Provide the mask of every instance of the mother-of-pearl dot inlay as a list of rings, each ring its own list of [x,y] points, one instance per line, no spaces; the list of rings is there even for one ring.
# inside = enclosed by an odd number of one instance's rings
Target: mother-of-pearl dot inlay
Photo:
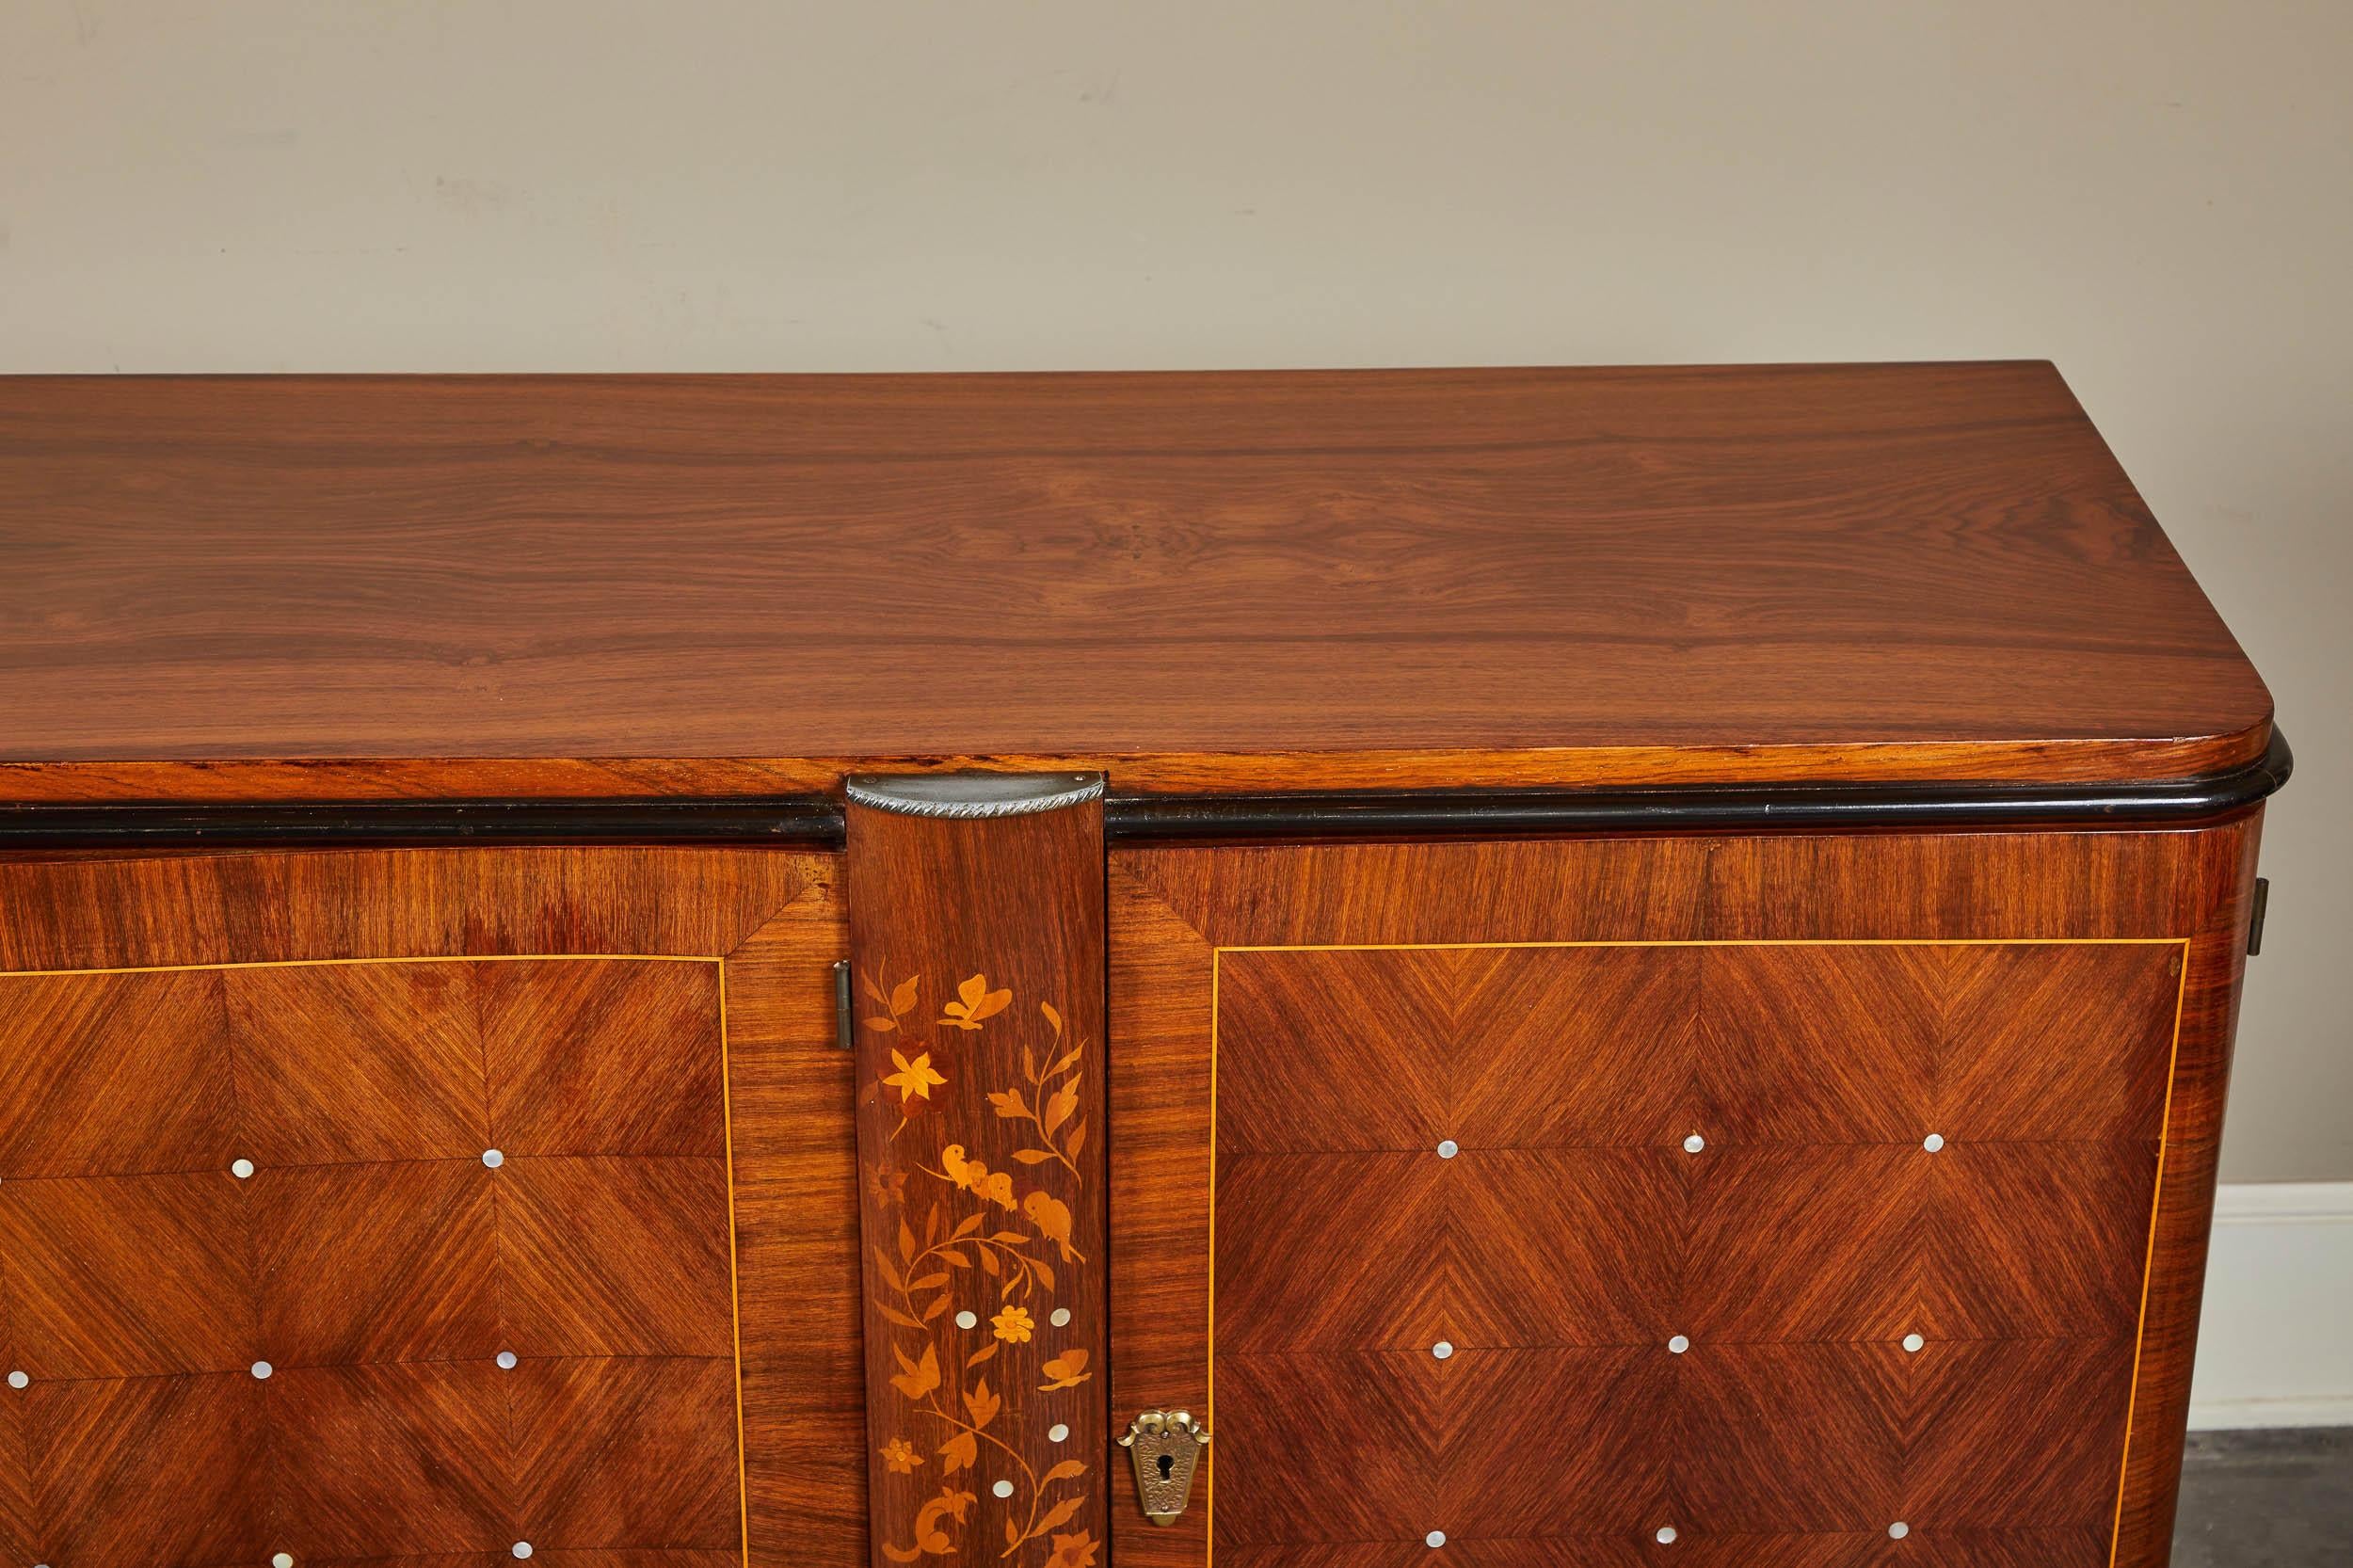
[[[1055,1308],[1049,1317],[1049,1322],[1056,1327],[1064,1327],[1069,1323],[1071,1316],[1069,1308]]]
[[[1695,1132],[1685,1139],[1682,1145],[1686,1153],[1694,1154],[1702,1152],[1706,1146],[1705,1138]]]
[[[232,1175],[239,1179],[246,1179],[253,1176],[256,1168],[251,1160],[242,1158],[232,1160],[230,1168]]]
[[[1689,1347],[1689,1340],[1686,1336],[1676,1335],[1668,1341],[1667,1347],[1672,1353],[1678,1354],[1684,1353]]]
[[[272,1559],[272,1568],[294,1568],[295,1559],[291,1554],[284,1552],[275,1553]]]
[[[1925,1337],[1915,1332],[1905,1336],[1901,1342],[1903,1350],[1908,1352],[1916,1353],[1925,1347]]]
[[[1445,1545],[1447,1539],[1444,1531],[1433,1529],[1425,1537],[1425,1545],[1434,1549]]]
[[[1000,1480],[992,1484],[991,1490],[993,1495],[1000,1498],[1011,1497],[1015,1489],[1013,1483],[1007,1480]]]
[[[1435,1152],[1441,1159],[1451,1160],[1459,1153],[1459,1146],[1455,1140],[1448,1139],[1439,1142],[1435,1147]]]
[[[258,1380],[265,1380],[272,1376],[274,1368],[271,1363],[265,1360],[257,1360],[250,1368],[251,1375]]]
[[[976,1328],[979,1320],[976,1314],[969,1310],[962,1310],[955,1315],[954,1322],[959,1329],[968,1331]]]
[[[21,1390],[28,1386],[30,1380],[27,1373],[20,1369],[12,1369],[7,1375],[7,1383],[10,1388]]]
[[[1049,1441],[1060,1444],[1069,1437],[1069,1429],[1066,1424],[1057,1423],[1048,1429],[1048,1434]]]
[[[519,1365],[519,1359],[516,1353],[510,1351],[502,1351],[496,1354],[496,1364],[502,1369],[513,1369]]]
[[[1452,1356],[1455,1349],[1450,1341],[1440,1340],[1432,1347],[1432,1353],[1437,1360],[1446,1360]]]
[[[1904,1521],[1897,1521],[1889,1525],[1887,1532],[1890,1538],[1899,1540],[1906,1538],[1910,1532],[1910,1527]]]
[[[1945,1141],[1942,1134],[1932,1132],[1924,1139],[1922,1147],[1928,1152],[1933,1153],[1941,1151],[1945,1145]]]
[[[531,1543],[527,1541],[517,1541],[511,1549],[512,1555],[519,1560],[530,1558],[533,1554],[534,1549]]]
[[[503,1166],[505,1158],[503,1152],[495,1147],[485,1150],[481,1158],[484,1165],[491,1169],[497,1169]],[[528,1543],[518,1543],[519,1546],[528,1546]],[[517,1552],[519,1556],[527,1555],[523,1552]]]
[[[1673,1544],[1678,1538],[1676,1529],[1673,1527],[1662,1527],[1656,1533],[1656,1540],[1660,1544]]]

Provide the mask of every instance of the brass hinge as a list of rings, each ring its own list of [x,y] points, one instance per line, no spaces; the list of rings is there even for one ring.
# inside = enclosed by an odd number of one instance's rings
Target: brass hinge
[[[834,983],[838,1046],[844,1050],[855,1050],[853,990],[850,961],[845,958],[835,962],[831,967]]]

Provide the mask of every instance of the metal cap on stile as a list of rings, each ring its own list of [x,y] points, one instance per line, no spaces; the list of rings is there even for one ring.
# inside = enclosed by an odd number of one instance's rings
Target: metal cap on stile
[[[1100,773],[1012,774],[1008,773],[963,772],[942,774],[855,776],[845,780],[845,795],[853,804],[903,815],[960,819],[986,819],[1036,813],[1087,804],[1104,796],[1105,781]]]

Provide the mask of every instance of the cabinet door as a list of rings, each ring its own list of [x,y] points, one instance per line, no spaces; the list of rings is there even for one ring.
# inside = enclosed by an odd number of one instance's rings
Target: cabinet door
[[[1645,840],[1134,851],[1114,856],[1111,875],[1112,1419],[1179,1405],[1205,1415],[1213,1438],[1186,1514],[1158,1529],[1123,1497],[1112,1538],[1122,1564],[1881,1563],[2160,1563],[2170,1514],[2252,830],[2199,833]]]
[[[826,975],[843,942],[831,857],[765,850],[482,849],[13,860],[0,865],[0,1558],[64,1568],[282,1562],[487,1562],[528,1556],[683,1568],[865,1560],[851,1082]]]

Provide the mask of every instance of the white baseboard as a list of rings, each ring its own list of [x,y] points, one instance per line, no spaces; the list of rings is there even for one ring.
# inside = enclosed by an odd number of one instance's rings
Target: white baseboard
[[[2353,1182],[2225,1185],[2218,1192],[2189,1418],[2192,1429],[2353,1425]]]

